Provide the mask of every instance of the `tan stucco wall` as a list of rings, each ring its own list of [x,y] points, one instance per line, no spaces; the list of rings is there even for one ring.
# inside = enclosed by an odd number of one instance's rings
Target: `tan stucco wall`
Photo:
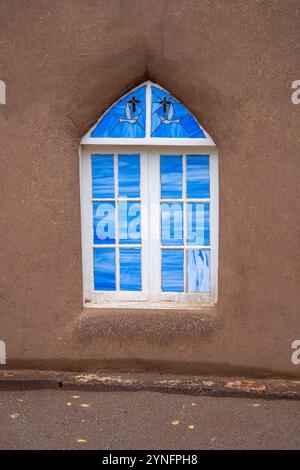
[[[155,369],[189,372],[243,373],[300,376],[300,367],[291,364],[291,342],[300,337],[299,280],[299,198],[300,106],[291,104],[291,82],[300,78],[300,5],[298,0],[228,0],[224,1],[136,0],[50,0],[0,0],[0,78],[7,84],[7,104],[0,107],[0,190],[1,212],[0,237],[0,339],[7,341],[8,367],[83,368]],[[217,143],[220,167],[220,227],[219,304],[210,312],[118,312],[82,311],[82,289],[78,150],[81,137],[110,103],[148,77],[168,89],[188,106]]]

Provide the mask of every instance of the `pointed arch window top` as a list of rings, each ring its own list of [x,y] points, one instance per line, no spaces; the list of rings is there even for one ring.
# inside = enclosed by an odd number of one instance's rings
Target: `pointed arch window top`
[[[131,91],[112,105],[86,135],[82,139],[81,144],[109,144],[113,143],[132,144],[181,145],[185,143],[193,145],[216,145],[200,125],[190,111],[167,91],[158,85],[148,81]]]

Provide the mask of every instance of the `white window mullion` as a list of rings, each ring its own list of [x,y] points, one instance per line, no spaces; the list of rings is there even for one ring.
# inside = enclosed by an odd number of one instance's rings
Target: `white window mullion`
[[[120,289],[120,274],[119,251],[119,235],[118,212],[118,198],[119,194],[118,189],[119,189],[118,176],[118,155],[114,153],[114,179],[115,201],[115,240],[116,244],[115,249],[115,267],[116,289],[117,293]]]
[[[187,213],[186,192],[187,181],[186,176],[186,156],[184,153],[182,157],[183,171],[183,233],[184,241],[183,239],[184,251],[184,271],[183,269],[184,275],[184,292],[188,291],[187,290],[187,253],[186,249],[187,243]]]
[[[151,294],[151,298],[154,300],[159,300],[161,291],[161,251],[160,247],[161,241],[161,227],[160,219],[161,215],[160,204],[160,155],[156,152],[150,150],[149,155],[149,245],[149,290]]]
[[[151,85],[149,84],[147,84],[146,89],[146,139],[150,138],[151,136]]]
[[[141,271],[142,277],[142,290],[147,297],[149,294],[149,254],[150,246],[149,239],[150,241],[149,232],[149,217],[148,219],[149,211],[149,167],[148,154],[144,152],[140,154],[140,193],[141,199],[141,242],[142,246],[141,250],[141,257],[142,267]]]

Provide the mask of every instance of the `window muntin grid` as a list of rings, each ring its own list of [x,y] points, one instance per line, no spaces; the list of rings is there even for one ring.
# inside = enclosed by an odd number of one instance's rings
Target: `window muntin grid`
[[[176,292],[180,293],[197,292],[210,292],[210,172],[208,155],[199,155],[183,154],[181,155],[160,155],[160,180],[161,242],[160,246],[161,256],[161,286],[162,292]],[[193,216],[196,211],[196,222]]]
[[[142,250],[141,227],[140,154],[125,154],[115,153],[113,154],[95,154],[91,155],[92,177],[93,230],[93,255],[94,287],[95,291],[111,291],[115,292],[126,291],[142,291]]]

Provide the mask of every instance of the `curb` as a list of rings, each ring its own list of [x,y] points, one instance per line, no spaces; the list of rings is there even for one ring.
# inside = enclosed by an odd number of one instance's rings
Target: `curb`
[[[271,379],[227,378],[223,377],[175,376],[166,374],[140,373],[122,373],[118,374],[98,373],[85,373],[46,371],[5,371],[0,371],[0,391],[48,389],[64,389],[68,390],[77,389],[89,391],[145,391],[182,394],[218,396],[279,399],[300,399],[300,381],[295,380]]]

